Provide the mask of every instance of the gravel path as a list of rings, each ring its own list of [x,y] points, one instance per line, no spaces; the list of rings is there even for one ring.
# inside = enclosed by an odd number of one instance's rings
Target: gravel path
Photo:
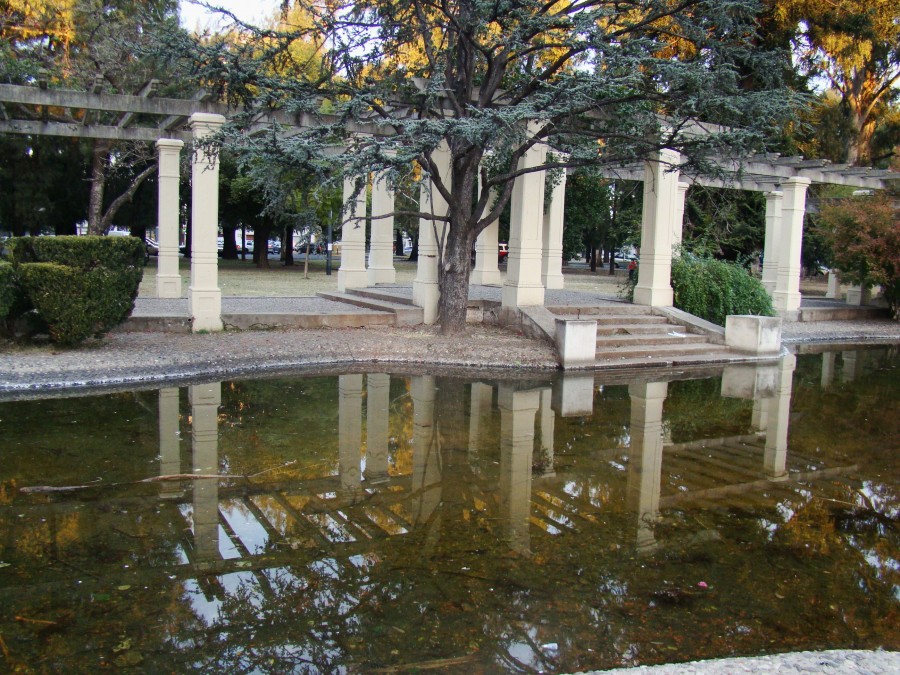
[[[654,666],[647,666],[591,672],[585,675],[615,674],[620,675],[735,675],[765,673],[776,673],[780,675],[808,675],[817,674],[840,675],[895,675],[900,672],[900,652],[851,650],[830,650],[818,652],[801,652],[750,658],[733,658]]]
[[[495,368],[556,370],[558,361],[553,346],[501,329],[484,326],[470,326],[465,339],[444,337],[433,327],[417,326],[409,328],[377,327],[349,329],[244,331],[204,334],[112,333],[101,341],[90,342],[77,349],[62,349],[50,346],[28,347],[8,346],[0,350],[0,391],[31,391],[111,384],[158,382],[196,377],[232,376],[278,370],[333,367],[384,363],[416,368],[439,366],[454,368],[479,369]]]

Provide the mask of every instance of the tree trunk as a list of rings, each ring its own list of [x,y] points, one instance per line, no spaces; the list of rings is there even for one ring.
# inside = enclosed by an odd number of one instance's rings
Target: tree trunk
[[[229,226],[223,226],[223,240],[222,259],[235,260],[238,258],[237,246],[235,240],[235,235],[237,227],[233,225]]]
[[[403,240],[402,231],[398,228],[395,232],[395,256],[403,256]]]
[[[92,151],[92,160],[88,217],[88,235],[104,235],[105,231],[102,224],[103,218],[103,205],[105,185],[106,170],[110,145],[104,141],[96,141]]]
[[[419,239],[418,235],[418,231],[412,233],[412,241],[411,252],[407,261],[414,262],[418,261],[418,243]]]
[[[293,245],[293,236],[294,230],[292,226],[285,228],[282,240],[282,254],[283,264],[286,266],[294,266]]]
[[[440,262],[439,273],[441,292],[439,303],[439,318],[442,335],[453,335],[465,332],[468,301],[469,279],[471,264],[469,252],[472,246],[474,237],[470,237],[462,228],[450,225],[447,229],[447,235],[443,253],[443,258]]]

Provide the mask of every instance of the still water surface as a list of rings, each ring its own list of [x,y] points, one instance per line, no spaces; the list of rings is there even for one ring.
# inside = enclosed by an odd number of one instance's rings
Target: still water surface
[[[0,403],[0,658],[10,670],[86,672],[108,667],[136,672],[554,672],[821,648],[900,648],[900,563],[898,557],[900,398],[900,352],[895,348],[786,357],[775,367],[733,367],[717,371],[559,377],[518,381],[378,374],[231,381],[97,396]]]

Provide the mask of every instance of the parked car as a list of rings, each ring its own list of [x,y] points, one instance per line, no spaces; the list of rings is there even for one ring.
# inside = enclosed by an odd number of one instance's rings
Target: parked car
[[[159,256],[159,246],[157,242],[153,239],[147,238],[145,241],[146,251],[148,256]]]
[[[498,246],[499,250],[498,251],[498,262],[502,263],[506,261],[508,257],[509,252],[507,243],[500,243]]]

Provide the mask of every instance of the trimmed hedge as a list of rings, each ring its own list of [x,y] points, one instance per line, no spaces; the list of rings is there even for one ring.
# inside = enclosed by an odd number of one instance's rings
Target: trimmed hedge
[[[19,295],[16,273],[12,265],[0,261],[0,322],[4,321],[10,314],[14,306]]]
[[[22,237],[9,239],[7,243],[10,250],[10,258],[14,264],[40,262],[54,263],[84,269],[103,267],[114,269],[142,268],[145,262],[145,247],[143,242],[136,237],[78,236],[60,236],[56,237]]]
[[[126,319],[132,310],[142,276],[145,259],[143,241],[132,237],[87,237],[27,237],[10,239],[8,243],[15,272],[23,294],[47,326],[52,340],[65,345],[75,344],[93,335],[102,334]]]
[[[738,264],[686,253],[672,260],[672,281],[675,307],[724,327],[727,315],[751,315],[774,316],[771,299],[758,279],[750,275],[748,271]]]

